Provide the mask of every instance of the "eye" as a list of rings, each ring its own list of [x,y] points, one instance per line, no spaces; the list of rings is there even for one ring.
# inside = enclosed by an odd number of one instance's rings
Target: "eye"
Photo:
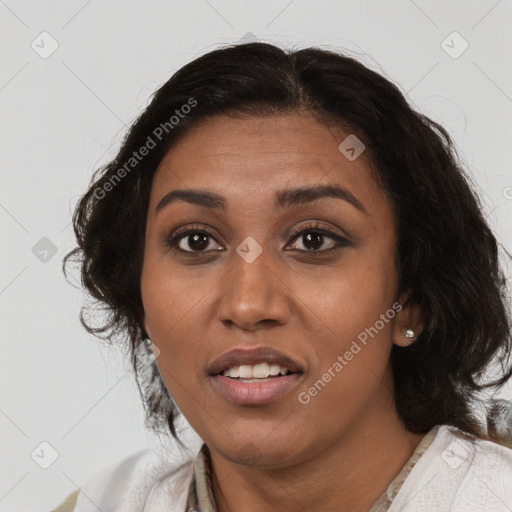
[[[293,245],[292,249],[305,252],[315,252],[324,253],[333,251],[350,245],[348,239],[336,233],[317,225],[311,225],[297,231],[292,234],[292,240],[296,240]]]
[[[291,245],[291,249],[299,252],[320,253],[325,254],[350,245],[349,240],[341,235],[315,224],[307,226],[293,232],[291,237],[291,241],[296,241]],[[172,249],[182,253],[195,254],[219,251],[223,250],[222,246],[218,245],[215,247],[216,240],[210,232],[202,228],[197,228],[191,227],[187,229],[171,235],[165,240],[165,244]]]
[[[187,253],[204,252],[216,250],[222,250],[222,248],[218,249],[211,246],[211,242],[215,240],[209,232],[201,229],[193,228],[188,229],[172,235],[166,240],[166,244],[171,248]]]

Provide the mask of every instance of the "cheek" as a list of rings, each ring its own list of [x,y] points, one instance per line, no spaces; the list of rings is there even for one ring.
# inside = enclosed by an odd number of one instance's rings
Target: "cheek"
[[[152,262],[150,257],[146,262],[143,269],[141,281],[141,291],[145,314],[145,318],[154,336],[162,337],[165,333],[169,333],[180,320],[187,318],[201,299],[207,289],[204,280],[198,279],[191,279],[189,274],[185,276],[180,275],[179,269],[164,262]]]
[[[396,272],[388,260],[379,259],[372,255],[366,256],[358,254],[354,254],[353,258],[345,260],[343,265],[330,274],[320,280],[302,281],[301,288],[309,291],[308,293],[300,292],[302,299],[312,313],[316,315],[325,325],[327,334],[340,340],[346,340],[355,337],[366,328],[371,326],[391,307],[396,295]]]
[[[299,399],[312,424],[311,428],[321,430],[327,437],[329,432],[334,436],[341,426],[376,406],[375,397],[382,396],[386,383],[391,342],[392,322],[394,315],[391,302],[383,299],[382,293],[373,293],[371,288],[365,293],[347,284],[337,287],[338,293],[331,291],[331,298],[335,297],[338,303],[326,301],[322,310],[322,318],[329,327],[327,333],[312,344],[316,355],[316,360],[311,372],[299,391]],[[386,321],[382,320],[380,315],[384,315]]]
[[[200,314],[201,302],[201,296],[196,297],[178,286],[175,279],[170,287],[161,281],[154,293],[145,303],[146,314],[156,345],[160,351],[157,362],[160,373],[169,392],[180,409],[191,423],[196,423],[198,419],[198,403],[205,403],[204,392],[204,387],[200,385],[197,377],[204,369],[202,364],[205,340],[204,328],[199,325],[197,318]]]
[[[198,372],[196,366],[200,360],[201,347],[204,343],[204,329],[200,327],[199,317],[205,313],[200,311],[204,303],[203,298],[208,289],[203,283],[196,283],[188,278],[180,278],[179,273],[148,265],[144,270],[141,281],[141,288],[146,324],[151,332],[153,341],[160,352],[157,361],[162,376],[171,394],[178,398],[184,385],[190,386],[194,381],[188,377],[194,372]]]
[[[329,400],[329,396],[340,398],[342,395],[346,401],[354,400],[356,395],[353,390],[370,393],[373,386],[378,386],[387,366],[392,337],[392,326],[395,312],[392,308],[396,291],[396,273],[386,260],[378,259],[371,255],[365,259],[359,255],[358,262],[340,269],[335,278],[322,280],[322,285],[309,288],[316,291],[310,294],[305,302],[309,308],[321,321],[323,334],[313,344],[318,364],[308,382],[308,386],[320,379],[328,382],[329,392],[322,391],[325,400]]]

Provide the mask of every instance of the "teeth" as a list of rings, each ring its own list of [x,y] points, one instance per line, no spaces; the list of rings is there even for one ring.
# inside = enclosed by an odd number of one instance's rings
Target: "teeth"
[[[270,376],[285,375],[288,373],[288,369],[275,364],[261,363],[256,365],[243,365],[236,367],[232,367],[224,371],[222,375],[233,378],[242,378],[246,379],[257,378],[264,379]]]
[[[229,369],[224,372],[224,375],[226,375],[233,378],[238,378],[239,376],[239,369],[238,367],[234,367]]]
[[[270,367],[270,375],[275,376],[279,374],[281,369],[279,365],[275,364],[272,364]]]
[[[243,365],[238,368],[240,378],[252,378],[253,374],[253,370],[251,366],[247,365]]]

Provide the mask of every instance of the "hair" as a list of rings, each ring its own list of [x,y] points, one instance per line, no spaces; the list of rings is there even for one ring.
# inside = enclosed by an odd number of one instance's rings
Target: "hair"
[[[203,55],[178,70],[156,93],[126,134],[115,159],[95,172],[88,190],[78,202],[72,218],[78,246],[64,257],[64,274],[70,259],[79,263],[82,284],[105,315],[101,324],[94,326],[85,317],[90,308],[85,304],[79,316],[83,326],[91,333],[102,339],[121,340],[129,353],[146,412],[146,427],[168,429],[176,440],[175,419],[179,413],[155,365],[142,367],[136,353],[146,335],[143,323],[144,313],[140,285],[144,248],[146,217],[154,172],[165,154],[185,135],[209,116],[272,116],[306,112],[327,126],[347,128],[363,142],[373,175],[393,206],[397,228],[396,260],[399,278],[398,287],[421,312],[423,330],[415,342],[405,348],[393,345],[391,355],[396,409],[409,432],[424,433],[437,424],[449,424],[471,435],[487,439],[485,429],[473,411],[483,389],[500,387],[511,377],[510,357],[512,349],[505,279],[499,264],[498,244],[483,215],[479,200],[460,162],[452,140],[442,126],[410,107],[399,88],[355,59],[334,51],[317,48],[285,50],[265,42],[223,46]],[[499,362],[498,378],[489,382],[482,382],[490,363]],[[144,390],[139,382],[143,368],[151,383]],[[133,155],[143,147],[152,147],[142,159]]]
[[[489,413],[487,417],[487,433],[490,439],[497,443],[502,444],[512,449],[512,402],[504,399],[490,399]]]

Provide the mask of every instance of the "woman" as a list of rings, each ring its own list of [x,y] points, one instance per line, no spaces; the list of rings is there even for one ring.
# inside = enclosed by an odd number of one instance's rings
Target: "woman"
[[[161,88],[129,132],[115,160],[99,171],[73,215],[78,248],[66,257],[79,259],[84,287],[111,312],[106,324],[98,328],[81,319],[91,333],[125,337],[147,410],[147,424],[156,430],[165,425],[176,439],[175,419],[181,412],[204,443],[187,461],[170,461],[152,449],[135,455],[85,485],[73,510],[172,511],[328,511],[509,510],[511,506],[512,450],[490,440],[475,412],[480,390],[501,387],[511,375],[511,340],[496,241],[483,216],[448,134],[440,125],[411,109],[397,87],[349,57],[315,48],[286,52],[270,44],[254,43],[217,49],[184,66]],[[501,363],[501,374],[492,382],[483,381],[483,374],[494,357]]]

